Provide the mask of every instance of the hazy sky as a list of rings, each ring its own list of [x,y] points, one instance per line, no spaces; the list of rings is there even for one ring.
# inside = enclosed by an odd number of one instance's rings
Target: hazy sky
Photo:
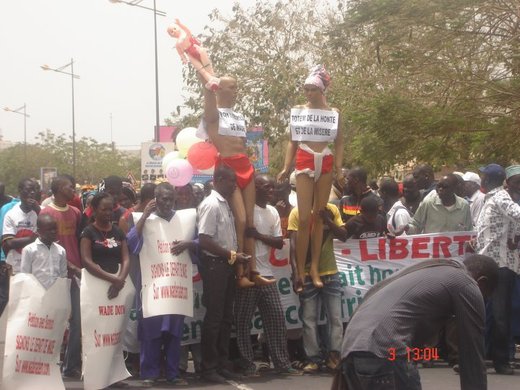
[[[40,69],[40,65],[47,64],[53,68],[61,67],[74,58],[74,70],[81,78],[75,81],[75,122],[77,140],[86,135],[106,144],[111,142],[110,113],[113,126],[112,138],[118,147],[136,149],[142,142],[152,140],[155,121],[155,89],[153,12],[123,4],[114,4],[108,0],[1,0],[0,5],[0,128],[5,141],[23,142],[23,116],[4,111],[4,107],[15,109],[26,103],[28,113],[31,117],[27,119],[27,140],[30,144],[38,133],[48,128],[57,134],[72,134],[71,103],[71,76]],[[165,31],[176,16],[189,27],[194,35],[200,34],[209,22],[208,14],[216,7],[225,15],[231,15],[233,0],[157,0],[157,9],[167,13],[166,17],[157,16],[160,116],[161,122],[183,102],[184,89],[182,77],[182,64],[173,47],[175,42]],[[240,4],[246,6],[254,5],[254,0],[241,0]],[[153,7],[153,0],[142,0],[141,5]]]

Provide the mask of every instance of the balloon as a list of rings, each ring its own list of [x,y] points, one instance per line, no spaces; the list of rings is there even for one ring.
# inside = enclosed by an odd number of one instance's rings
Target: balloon
[[[162,163],[162,167],[163,171],[165,171],[169,163],[170,162],[176,159],[181,158],[178,151],[174,151],[167,153],[163,158]]]
[[[199,142],[192,145],[189,149],[187,155],[187,159],[193,167],[199,170],[205,170],[210,168],[215,165],[216,160],[218,152],[214,145],[208,142]]]
[[[169,183],[174,186],[179,187],[184,186],[189,183],[193,175],[193,168],[187,160],[181,159],[177,159],[170,162],[166,169],[166,177]]]
[[[193,127],[189,127],[184,129],[179,132],[176,138],[176,144],[178,149],[182,156],[186,156],[188,151],[192,145],[198,142],[201,142],[202,140],[196,136],[197,129]]]

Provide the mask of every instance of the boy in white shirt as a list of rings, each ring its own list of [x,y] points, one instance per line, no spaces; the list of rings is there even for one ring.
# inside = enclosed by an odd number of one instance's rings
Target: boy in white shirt
[[[50,215],[44,214],[38,216],[37,223],[37,228],[38,238],[32,243],[23,248],[21,262],[21,272],[33,274],[46,289],[50,288],[59,277],[63,278],[67,278],[67,265],[66,252],[64,248],[56,243],[58,229],[56,220]]]

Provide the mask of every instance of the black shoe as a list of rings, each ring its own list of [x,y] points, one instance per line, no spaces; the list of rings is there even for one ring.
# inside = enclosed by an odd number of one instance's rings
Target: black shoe
[[[227,369],[220,369],[222,370],[218,370],[218,374],[226,379],[231,380],[239,380],[244,379],[244,376],[238,373],[235,373]]]
[[[201,375],[201,379],[208,382],[222,384],[227,384],[227,383],[226,379],[222,376],[215,372],[211,372],[209,373],[205,373]]]
[[[495,370],[497,374],[502,375],[514,375],[514,370],[511,366],[507,365],[501,365],[499,366],[495,366]]]

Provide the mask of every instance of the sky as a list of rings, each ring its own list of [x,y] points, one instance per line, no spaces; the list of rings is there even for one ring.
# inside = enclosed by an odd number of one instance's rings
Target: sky
[[[72,135],[72,90],[71,77],[64,74],[42,70],[41,66],[45,64],[52,68],[59,68],[74,59],[74,73],[81,77],[74,82],[75,98],[75,120],[76,138],[91,137],[102,143],[114,142],[120,149],[138,149],[141,143],[153,140],[155,120],[155,77],[153,12],[124,4],[115,4],[108,0],[1,0],[0,5],[0,130],[4,141],[24,142],[23,116],[3,110],[4,106],[14,110],[26,104],[27,120],[27,143],[33,143],[38,133],[47,129],[57,134]],[[188,93],[184,87],[182,76],[182,64],[174,48],[175,40],[165,32],[176,16],[196,35],[203,33],[204,27],[210,23],[208,14],[217,7],[223,15],[231,16],[234,0],[156,0],[157,9],[167,13],[166,17],[157,16],[157,29],[159,80],[159,109],[161,124],[184,100]],[[255,0],[240,0],[240,4],[245,7],[253,6]],[[153,0],[142,0],[141,5],[153,8]]]

